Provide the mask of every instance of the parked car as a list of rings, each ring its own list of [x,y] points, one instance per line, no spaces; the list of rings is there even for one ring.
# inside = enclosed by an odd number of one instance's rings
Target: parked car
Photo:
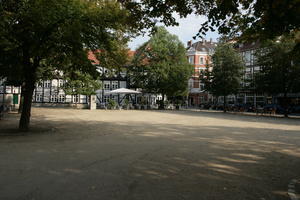
[[[200,104],[199,107],[201,109],[210,109],[213,105],[210,103],[202,103],[204,104]]]
[[[254,112],[255,110],[253,105],[249,104],[235,104],[234,106],[234,110],[242,112]]]
[[[281,106],[277,104],[268,104],[263,107],[265,113],[266,112],[275,112],[277,114],[283,114],[285,113],[285,109]]]
[[[290,113],[295,114],[300,114],[300,105],[296,105],[298,106],[292,106],[290,110]]]

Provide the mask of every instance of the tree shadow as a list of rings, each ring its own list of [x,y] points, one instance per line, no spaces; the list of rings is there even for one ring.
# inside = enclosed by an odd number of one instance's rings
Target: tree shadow
[[[189,126],[173,123],[139,122],[125,121],[107,122],[96,119],[92,120],[49,118],[45,115],[36,115],[33,119],[33,127],[42,127],[53,130],[47,134],[33,134],[26,137],[15,138],[7,137],[1,141],[0,149],[5,147],[8,143],[17,145],[29,158],[22,160],[22,154],[17,154],[18,150],[11,150],[8,154],[16,159],[5,166],[18,169],[27,166],[26,162],[31,161],[29,165],[33,170],[41,171],[41,179],[46,176],[50,181],[43,181],[39,195],[46,198],[50,190],[63,199],[69,197],[63,193],[65,185],[71,188],[80,190],[78,198],[84,198],[87,194],[105,198],[113,194],[113,199],[231,199],[288,199],[287,192],[287,186],[290,180],[300,177],[300,137],[299,130],[279,130],[268,128],[239,127],[234,125],[230,126]],[[39,180],[29,179],[20,181],[24,184],[30,184],[34,187],[41,184]],[[198,116],[198,113],[166,111],[170,114]],[[101,189],[92,191],[85,188],[86,184],[91,182]],[[249,117],[238,116],[235,120],[247,121]],[[224,114],[208,115],[208,117],[223,118]],[[10,182],[3,188],[12,187],[17,183]],[[102,180],[107,176],[109,176],[109,180],[102,184]],[[70,156],[73,160],[72,162],[66,161]],[[42,150],[37,158],[37,151]],[[7,171],[2,166],[0,171]],[[266,120],[271,124],[276,122]],[[34,162],[29,159],[35,158]],[[54,145],[56,151],[52,150]],[[49,171],[54,174],[49,175]],[[27,193],[32,190],[28,189]]]
[[[300,118],[291,118],[277,117],[271,116],[255,115],[246,115],[239,113],[235,113],[225,112],[227,113],[222,112],[205,110],[196,110],[198,111],[190,110],[148,110],[146,111],[161,113],[166,113],[170,114],[187,116],[191,117],[206,117],[211,118],[228,120],[237,121],[251,122],[264,123],[276,124],[295,125],[299,125],[300,123]]]

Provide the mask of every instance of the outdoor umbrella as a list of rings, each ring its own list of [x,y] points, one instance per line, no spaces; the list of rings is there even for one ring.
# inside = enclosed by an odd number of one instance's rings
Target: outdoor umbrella
[[[104,93],[107,94],[140,94],[141,92],[125,88],[120,88],[115,90],[114,90]]]

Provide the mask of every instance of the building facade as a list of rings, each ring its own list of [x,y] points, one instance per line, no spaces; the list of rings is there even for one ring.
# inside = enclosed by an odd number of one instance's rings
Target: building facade
[[[17,109],[19,108],[21,92],[21,88],[19,87],[12,86],[8,85],[5,84],[5,79],[0,79],[0,105],[2,105],[6,107],[7,109],[12,110]]]
[[[252,105],[255,107],[262,106],[266,104],[270,104],[273,103],[278,104],[282,104],[283,98],[283,94],[277,94],[273,96],[270,96],[266,94],[256,92],[254,87],[255,83],[255,74],[260,72],[261,68],[256,62],[255,54],[258,49],[260,49],[260,42],[251,42],[253,43],[236,44],[236,47],[240,53],[244,61],[245,65],[245,72],[243,78],[242,88],[237,96],[237,102]],[[287,96],[291,105],[300,105],[300,93],[288,93]]]
[[[74,95],[70,95],[66,94],[63,88],[66,81],[62,79],[58,78],[57,79],[47,80],[40,80],[36,85],[33,95],[33,106],[45,106],[66,107],[71,107],[86,108],[88,107],[89,97],[85,95],[78,94]]]
[[[242,81],[241,89],[240,90],[236,97],[236,102],[240,104],[246,104],[254,106],[254,107],[261,106],[265,105],[267,102],[267,97],[262,93],[257,93],[255,90],[253,82],[255,79],[255,74],[259,72],[261,69],[256,63],[255,54],[256,50],[260,48],[260,43],[258,42],[253,42],[251,43],[240,43],[235,45],[241,55],[245,65],[245,69]]]
[[[200,76],[201,71],[205,70],[207,66],[211,64],[211,56],[213,53],[216,46],[216,43],[211,40],[209,41],[204,40],[193,43],[190,40],[187,44],[187,58],[190,64],[194,65],[194,73],[190,79],[189,78],[188,89],[188,102],[189,106],[198,106],[202,104],[210,102],[212,97],[208,94],[210,93],[204,91],[204,85],[200,80],[199,76]]]
[[[35,89],[33,95],[32,101],[34,106],[64,107],[89,108],[90,97],[86,95],[79,94],[73,95],[66,94],[63,88],[67,80],[62,79],[62,72],[56,76],[57,78],[50,80],[41,80],[36,83]],[[123,104],[125,99],[125,94],[107,94],[111,91],[120,88],[128,88],[129,84],[129,79],[125,71],[117,71],[113,69],[112,70],[102,67],[98,60],[93,52],[89,52],[88,57],[91,62],[96,66],[100,76],[101,88],[95,91],[96,95],[96,103],[98,107],[106,107],[110,100],[116,101],[115,102],[120,105]],[[21,87],[7,86],[3,83],[5,83],[4,79],[0,81],[0,104],[4,104],[8,107],[13,108],[18,108],[19,106],[21,95]],[[161,95],[149,94],[145,94],[141,95],[131,95],[131,98],[129,98],[130,103],[133,104],[144,102],[146,101],[148,105],[156,104],[156,100],[162,99]],[[128,53],[129,57],[133,56],[135,52],[130,50]]]

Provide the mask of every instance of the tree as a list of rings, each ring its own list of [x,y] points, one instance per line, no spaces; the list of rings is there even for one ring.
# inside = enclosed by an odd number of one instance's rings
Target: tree
[[[239,89],[241,84],[241,80],[243,73],[244,65],[241,57],[235,49],[229,44],[224,43],[220,43],[216,48],[214,53],[212,56],[212,71],[209,70],[209,65],[207,68],[200,76],[201,81],[203,81],[205,89],[210,92],[215,96],[224,96],[224,112],[226,112],[226,104],[227,104],[226,100],[228,95],[235,94],[237,93]]]
[[[264,92],[273,96],[279,94],[283,94],[283,105],[285,109],[285,116],[288,117],[288,102],[287,93],[295,93],[300,91],[300,61],[299,54],[293,50],[296,44],[295,39],[292,35],[292,37],[281,37],[280,39],[273,41],[269,41],[262,45],[260,49],[257,53],[257,62],[258,66],[261,66],[261,71],[255,76],[256,80],[256,89],[262,92]]]
[[[120,73],[126,71],[126,67],[129,63],[129,49],[127,45],[129,38],[125,36],[122,32],[120,32],[115,35],[118,37],[113,38],[110,43],[110,47],[109,51],[103,50],[98,51],[94,53],[102,69],[108,69],[109,73],[111,73],[107,75],[114,76],[120,76]],[[105,73],[102,74],[105,75]]]
[[[135,13],[135,16],[142,19],[141,21],[147,23],[156,23],[155,19],[168,25],[174,25],[176,22],[173,13],[177,13],[181,17],[185,17],[189,14],[195,13],[193,14],[206,16],[207,20],[199,28],[198,36],[204,35],[209,30],[214,31],[216,28],[220,34],[235,36],[239,36],[242,34],[245,38],[260,39],[273,38],[300,29],[300,17],[299,12],[300,4],[300,0],[261,0],[257,1],[249,0],[223,0],[219,1],[209,0],[168,0],[164,1],[152,0],[143,0],[139,1],[131,0],[118,0],[124,4],[130,11]],[[299,39],[298,44],[300,44],[300,37]]]
[[[135,86],[142,88],[148,92],[157,93],[162,94],[163,98],[160,108],[164,108],[164,96],[167,95],[168,97],[179,96],[186,93],[188,84],[188,80],[192,74],[192,66],[188,62],[185,53],[184,45],[180,42],[177,36],[169,34],[164,27],[157,27],[151,38],[138,49],[133,62],[133,66],[130,72],[133,78],[131,81]]]
[[[65,81],[65,83],[63,86],[63,90],[64,90],[66,94],[75,95],[76,95],[80,94],[89,96],[95,94],[97,89],[99,89],[101,86],[100,80],[92,77],[90,74],[84,74],[79,71],[75,71],[71,72],[68,72],[71,74],[65,74],[62,76]]]
[[[137,29],[134,22],[129,21],[130,15],[127,10],[115,1],[93,0],[88,1],[74,0],[7,0],[5,1],[0,1],[0,66],[1,76],[13,80],[18,80],[23,86],[24,101],[19,126],[20,131],[28,131],[30,121],[31,105],[34,88],[37,81],[47,76],[56,71],[63,71],[65,75],[79,72],[83,74],[89,74],[93,77],[97,74],[96,68],[87,57],[87,52],[90,50],[101,49],[109,51],[112,39],[117,37],[117,33],[122,32],[129,35]]]

